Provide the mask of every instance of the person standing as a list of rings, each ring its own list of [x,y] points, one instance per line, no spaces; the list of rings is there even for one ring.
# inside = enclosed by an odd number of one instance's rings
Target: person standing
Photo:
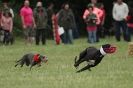
[[[60,27],[63,27],[65,32],[64,32],[62,40],[64,44],[73,44],[73,37],[72,30],[74,26],[74,16],[73,12],[70,8],[68,3],[66,3],[63,5],[63,9],[60,10],[58,14],[58,22]]]
[[[96,41],[96,35],[97,27],[96,22],[97,24],[97,18],[96,14],[93,13],[93,8],[92,4],[89,4],[88,7],[88,11],[90,12],[86,18],[85,21],[87,24],[88,40],[88,42],[91,43],[95,43]]]
[[[36,28],[35,19],[34,21],[33,13],[32,9],[29,7],[30,3],[29,0],[25,0],[24,2],[24,6],[21,8],[20,13],[22,24],[23,29],[25,38],[25,43],[28,44],[32,44],[34,39],[35,33],[34,32],[34,28]]]
[[[13,20],[11,15],[10,12],[5,12],[7,13],[4,13],[1,19],[1,26],[4,31],[4,37],[3,44],[8,45],[10,40],[9,40],[12,34],[13,24]]]
[[[49,29],[53,30],[52,29],[52,17],[55,13],[54,12],[54,4],[52,3],[50,3],[47,9],[48,19],[48,23]]]
[[[130,39],[133,33],[133,1],[129,1],[128,4],[129,9],[129,13],[127,17],[127,23],[129,31],[129,33]]]
[[[100,28],[99,27],[101,23],[100,17],[101,18],[103,15],[103,11],[101,9],[97,8],[96,4],[97,6],[97,0],[91,0],[91,4],[93,5],[93,13],[95,13],[96,14],[98,18],[97,23],[97,42],[99,42],[99,35],[100,29],[99,31]],[[86,17],[89,13],[89,12],[87,8],[84,12],[83,17],[84,21],[86,18]]]
[[[50,3],[49,4],[46,10],[47,10],[48,19],[47,32],[48,36],[46,37],[53,38],[53,29],[52,18],[55,13],[54,3],[52,2]]]
[[[100,16],[100,21],[101,21],[99,25],[99,30],[98,28],[99,32],[99,36],[102,38],[105,38],[105,32],[104,23],[105,25],[106,12],[104,6],[104,4],[103,3],[99,3],[99,9],[102,10],[103,13],[101,17]]]
[[[36,45],[39,45],[40,39],[40,37],[43,45],[46,44],[46,31],[48,16],[47,18],[47,13],[46,9],[42,6],[42,2],[39,1],[38,3],[37,1],[37,5],[35,9],[34,10],[34,16],[36,24]]]
[[[118,1],[114,4],[112,13],[113,15],[113,19],[115,20],[115,24],[116,28],[115,33],[116,40],[118,41],[122,40],[120,38],[121,32],[120,34],[122,28],[124,40],[126,41],[130,41],[128,27],[127,26],[126,19],[128,15],[129,11],[127,4],[122,1],[124,0],[116,0]]]

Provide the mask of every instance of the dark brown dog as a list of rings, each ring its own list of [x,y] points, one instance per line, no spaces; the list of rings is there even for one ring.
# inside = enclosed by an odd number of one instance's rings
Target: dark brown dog
[[[15,67],[19,65],[21,65],[22,68],[25,63],[26,66],[30,66],[30,71],[32,67],[36,65],[41,66],[41,62],[45,62],[45,64],[48,60],[49,59],[45,56],[43,56],[39,54],[34,54],[31,53],[24,55],[21,59],[17,61]]]

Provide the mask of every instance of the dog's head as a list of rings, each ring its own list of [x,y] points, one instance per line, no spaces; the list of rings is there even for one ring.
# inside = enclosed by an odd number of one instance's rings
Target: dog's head
[[[100,48],[100,52],[104,54],[111,54],[115,52],[116,50],[116,46],[114,46],[110,44],[106,44],[102,45],[102,47]]]
[[[45,56],[40,55],[40,57],[39,57],[41,61],[47,63],[48,62],[48,58]]]

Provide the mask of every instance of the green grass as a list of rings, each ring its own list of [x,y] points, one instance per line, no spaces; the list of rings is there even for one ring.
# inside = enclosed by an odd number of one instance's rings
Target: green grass
[[[103,40],[102,39],[100,43],[94,44],[92,45],[95,46],[99,48],[102,44],[108,43],[115,44],[117,47],[117,51],[115,54],[106,56],[99,65],[94,68],[93,67],[91,72],[87,71],[78,74],[77,75],[76,70],[73,66],[74,62],[74,57],[77,55],[88,46],[92,46],[86,42],[86,39],[81,39],[75,40],[75,41],[73,45],[58,45],[60,46],[55,45],[54,41],[50,40],[47,41],[47,45],[45,46],[39,45],[41,46],[34,46],[36,45],[29,46],[25,46],[23,40],[17,40],[15,44],[11,46],[0,46],[0,88],[132,88],[133,84],[132,85],[133,79],[133,58],[127,56],[128,50],[128,43],[121,41],[123,42],[116,42],[115,39],[110,38]],[[23,68],[18,67],[16,68],[14,67],[15,63],[15,61],[21,58],[23,54],[29,53],[29,52],[45,54],[49,59],[49,60],[48,64],[44,64],[43,63],[41,67],[34,67],[31,72],[28,67],[24,66]],[[79,66],[82,68],[82,66],[86,65],[86,63],[83,64]]]

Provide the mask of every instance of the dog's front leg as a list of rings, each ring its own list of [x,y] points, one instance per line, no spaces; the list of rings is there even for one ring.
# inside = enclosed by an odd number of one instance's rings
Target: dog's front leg
[[[85,61],[85,59],[83,58],[81,59],[79,59],[74,65],[74,67],[78,68],[78,67],[81,63]]]
[[[34,65],[36,65],[35,61],[34,63],[33,61],[30,67],[30,71],[31,69]]]
[[[38,67],[42,66],[41,65],[41,63],[38,63]]]
[[[91,70],[90,69],[90,65],[88,63],[88,65],[76,72],[78,73],[84,71],[88,69],[90,72]]]

